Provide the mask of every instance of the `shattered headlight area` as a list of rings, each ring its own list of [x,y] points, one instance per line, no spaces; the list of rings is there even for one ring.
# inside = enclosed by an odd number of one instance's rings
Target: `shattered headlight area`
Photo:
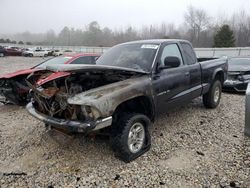
[[[99,119],[100,115],[99,111],[95,108],[90,106],[84,106],[72,104],[67,103],[68,98],[69,98],[75,94],[79,93],[79,91],[82,91],[81,88],[76,88],[79,86],[73,85],[69,88],[65,87],[59,87],[61,88],[51,86],[45,88],[42,86],[37,87],[32,89],[31,96],[33,104],[37,111],[46,115],[53,117],[62,119],[71,120],[89,121]]]
[[[83,106],[85,105],[81,106],[81,110],[83,114],[84,117],[86,117],[86,120],[94,120],[99,118],[100,117],[100,113],[96,108],[89,106]]]
[[[41,91],[37,92],[33,92],[33,104],[36,109],[40,112],[47,115],[68,120],[74,120],[78,119],[83,120],[84,117],[82,115],[80,106],[76,105],[71,105],[67,103],[67,94],[58,92],[57,94],[50,96],[53,93],[57,92],[55,89],[51,90],[46,89],[46,90]],[[39,93],[43,93],[42,95]]]

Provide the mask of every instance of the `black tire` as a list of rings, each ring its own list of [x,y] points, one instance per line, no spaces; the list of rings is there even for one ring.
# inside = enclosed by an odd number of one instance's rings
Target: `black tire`
[[[33,57],[33,54],[29,54],[28,56],[31,57]]]
[[[121,113],[120,119],[112,125],[111,138],[111,146],[115,153],[115,156],[119,158],[123,161],[127,163],[137,158],[149,150],[151,145],[151,137],[148,128],[150,126],[151,122],[148,117],[142,114],[127,113],[123,113],[122,115]],[[144,136],[145,136],[142,143],[143,143],[139,150],[136,152],[131,152],[131,150],[129,146],[129,132],[131,132],[131,128],[137,123],[143,125],[144,129]]]
[[[222,85],[221,81],[217,80],[215,80],[209,90],[204,96],[203,94],[203,103],[206,108],[215,108],[219,105],[221,97],[222,89]]]
[[[4,53],[0,53],[0,57],[4,57],[6,55]]]

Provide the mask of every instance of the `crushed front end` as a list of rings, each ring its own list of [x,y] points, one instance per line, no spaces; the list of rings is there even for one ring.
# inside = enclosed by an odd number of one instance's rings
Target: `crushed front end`
[[[241,92],[245,92],[248,84],[250,81],[250,72],[243,72],[229,71],[228,73],[228,77],[226,81],[225,81],[223,86],[223,90],[228,91],[234,91]]]
[[[98,69],[91,67],[91,70],[80,70],[80,72],[67,72],[70,74],[65,74],[64,76],[39,85],[39,80],[46,78],[46,76],[51,75],[51,71],[48,70],[36,72],[28,76],[27,81],[28,86],[31,88],[30,94],[31,98],[31,102],[26,106],[29,113],[46,124],[50,125],[59,129],[63,129],[72,132],[82,132],[86,133],[104,128],[110,126],[112,123],[112,109],[114,104],[120,101],[110,102],[112,98],[103,100],[100,98],[106,94],[110,94],[118,88],[125,87],[129,84],[120,84],[120,81],[126,80],[134,76],[138,77],[138,73],[123,71],[125,70],[114,70]],[[114,84],[118,84],[113,89],[109,89],[110,85]],[[83,94],[87,95],[84,97],[76,97]],[[93,91],[99,89],[102,91]],[[86,93],[91,92],[91,95]],[[101,100],[101,102],[97,100]]]
[[[30,114],[36,118],[42,121],[46,124],[56,128],[61,129],[72,132],[77,132],[86,133],[106,127],[112,125],[112,117],[106,117],[102,118],[98,110],[93,107],[89,106],[69,104],[68,101],[69,98],[77,94],[85,91],[93,87],[97,87],[104,84],[104,80],[97,82],[96,78],[95,80],[96,75],[90,76],[87,74],[68,75],[64,77],[51,81],[40,86],[36,85],[37,80],[42,76],[43,77],[49,72],[38,72],[28,77],[27,82],[28,85],[31,89],[30,95],[32,99],[30,103],[26,107]]]

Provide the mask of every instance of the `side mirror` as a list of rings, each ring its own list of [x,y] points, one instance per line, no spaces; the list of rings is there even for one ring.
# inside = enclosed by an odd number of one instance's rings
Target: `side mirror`
[[[169,56],[165,58],[164,61],[164,66],[167,68],[173,68],[181,66],[180,65],[180,59],[177,57],[173,56]]]
[[[164,66],[161,65],[159,68],[160,70],[165,69],[171,68],[175,68],[180,66],[180,59],[178,57],[174,56],[169,56],[165,58],[164,61]]]

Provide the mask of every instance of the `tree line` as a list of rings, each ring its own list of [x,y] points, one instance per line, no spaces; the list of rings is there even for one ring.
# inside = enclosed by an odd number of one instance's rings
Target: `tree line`
[[[178,26],[173,23],[166,23],[143,26],[141,28],[137,28],[130,26],[120,29],[111,29],[107,27],[101,27],[97,21],[94,21],[85,26],[81,29],[70,28],[66,26],[57,34],[54,30],[50,30],[45,33],[35,34],[27,32],[17,34],[10,36],[16,41],[28,41],[38,45],[50,45],[54,46],[58,45],[79,46],[103,46],[108,47],[120,43],[135,40],[159,38],[176,38],[189,40],[196,47],[235,47],[233,46],[241,47],[250,46],[250,16],[245,11],[241,11],[228,17],[224,16],[212,17],[203,9],[202,9],[191,6],[187,8],[187,9],[184,15],[184,22]]]
[[[1,38],[0,41],[1,44],[6,44],[4,43],[9,44],[17,44],[24,45],[24,44],[28,45],[32,45],[32,43],[30,42],[25,42],[25,43],[22,41],[18,41],[18,42],[14,40],[13,41],[8,38],[7,39]]]

